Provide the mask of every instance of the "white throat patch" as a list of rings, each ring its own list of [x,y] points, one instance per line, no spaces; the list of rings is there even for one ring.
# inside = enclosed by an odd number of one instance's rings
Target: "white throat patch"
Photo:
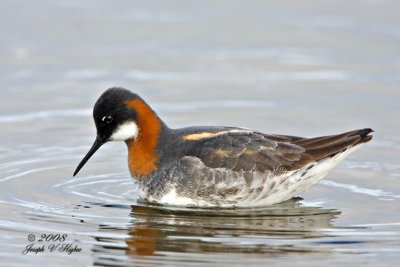
[[[133,139],[137,137],[138,135],[139,130],[136,123],[132,121],[128,121],[120,125],[113,133],[110,138],[111,141],[125,141],[129,139]]]

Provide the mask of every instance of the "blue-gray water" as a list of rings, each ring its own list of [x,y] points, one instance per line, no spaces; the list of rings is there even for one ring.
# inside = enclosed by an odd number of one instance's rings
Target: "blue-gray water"
[[[400,114],[400,2],[396,0],[310,1],[15,1],[0,1],[0,266],[88,266],[92,265],[175,266],[338,266],[396,266],[400,259],[400,125],[398,121]],[[168,209],[137,204],[136,190],[127,171],[125,145],[117,143],[104,146],[87,164],[75,180],[71,178],[73,171],[92,143],[96,134],[90,113],[94,102],[104,89],[115,85],[124,86],[141,94],[170,126],[205,125],[225,125],[242,126],[266,132],[310,136],[329,134],[365,127],[376,129],[374,140],[353,154],[300,199],[261,209],[218,210]],[[67,234],[66,241],[82,250],[71,253],[49,250],[50,242],[44,242],[47,251],[23,255],[30,234],[34,234],[37,246],[42,234]]]

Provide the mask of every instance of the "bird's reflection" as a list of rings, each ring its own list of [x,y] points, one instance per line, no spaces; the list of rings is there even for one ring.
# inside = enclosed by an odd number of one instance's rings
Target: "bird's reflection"
[[[127,231],[128,236],[125,240],[124,254],[130,257],[158,255],[174,252],[206,253],[210,252],[217,253],[256,253],[280,255],[289,253],[322,252],[309,247],[291,244],[290,241],[308,238],[326,237],[326,229],[332,228],[331,222],[340,212],[335,210],[316,207],[307,207],[302,205],[299,199],[293,199],[271,207],[244,209],[211,209],[183,208],[142,205],[135,205],[131,207],[132,222],[129,227],[119,230]],[[99,241],[110,243],[119,241],[100,237]],[[118,230],[112,227],[103,226],[101,231]]]

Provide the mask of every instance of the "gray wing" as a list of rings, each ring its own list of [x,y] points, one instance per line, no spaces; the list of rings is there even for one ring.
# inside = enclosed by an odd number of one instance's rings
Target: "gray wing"
[[[193,142],[185,156],[191,156],[199,158],[206,166],[213,168],[223,168],[230,169],[234,171],[280,172],[296,170],[306,165],[311,162],[319,160],[326,157],[332,156],[356,144],[369,141],[372,137],[367,135],[373,130],[368,129],[358,130],[337,135],[325,136],[313,138],[307,138],[292,136],[264,134],[249,130],[239,129],[231,129],[222,134],[189,142]]]

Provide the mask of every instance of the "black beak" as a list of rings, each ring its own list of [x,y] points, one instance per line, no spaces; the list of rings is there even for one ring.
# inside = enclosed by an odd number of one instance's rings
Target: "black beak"
[[[96,151],[106,142],[105,140],[98,137],[97,137],[94,143],[88,152],[79,164],[76,169],[73,175],[74,176],[76,175],[85,164]]]

